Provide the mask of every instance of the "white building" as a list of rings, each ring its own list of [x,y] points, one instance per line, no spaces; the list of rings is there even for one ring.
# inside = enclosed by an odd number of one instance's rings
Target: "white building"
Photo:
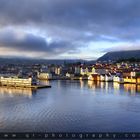
[[[66,77],[70,77],[70,78],[74,77],[74,74],[70,73],[67,72],[66,75]]]
[[[52,79],[52,74],[50,73],[38,73],[38,78],[44,80],[48,80]]]
[[[136,76],[136,72],[134,71],[131,72],[131,77],[135,77]]]
[[[94,67],[90,68],[92,67],[89,68],[88,67],[84,68],[81,68],[81,73],[79,74],[84,75],[88,75],[88,76],[92,74],[95,74],[95,68]]]
[[[122,78],[118,76],[114,76],[113,78],[113,82],[123,82],[123,78]]]
[[[55,69],[55,73],[56,75],[60,75],[61,74],[62,68],[60,67],[56,67]]]
[[[103,74],[101,75],[100,76],[100,81],[105,81],[105,75]]]
[[[24,87],[28,86],[27,87],[32,85],[37,83],[33,82],[32,78],[24,79],[26,78],[20,78],[14,77],[16,78],[10,77],[6,78],[4,77],[0,77],[0,83],[1,85],[5,85],[9,86],[7,85],[12,86],[26,86]]]
[[[113,76],[109,74],[106,74],[105,76],[105,80],[106,82],[113,81]]]

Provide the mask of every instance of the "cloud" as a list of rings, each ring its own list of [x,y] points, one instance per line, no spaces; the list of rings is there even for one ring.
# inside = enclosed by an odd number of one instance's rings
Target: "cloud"
[[[125,51],[129,50],[127,51],[132,50],[140,50],[140,43],[136,43],[138,44],[125,44],[120,46],[116,46],[103,50],[103,52],[108,52],[121,51]]]
[[[17,52],[19,52],[19,54],[23,52],[28,55],[32,53],[37,55],[36,57],[41,54],[42,54],[47,57],[48,56],[53,56],[62,54],[68,51],[72,51],[76,50],[75,45],[69,42],[68,42],[61,40],[56,40],[49,42],[47,42],[47,39],[43,37],[38,35],[38,36],[33,34],[19,31],[15,31],[10,29],[5,29],[0,32],[0,45],[1,53],[3,53],[2,50],[6,50],[12,53],[16,51]]]
[[[0,0],[0,27],[5,28],[9,26],[13,29],[15,33],[2,34],[0,38],[0,45],[7,48],[12,49],[20,50],[28,52],[37,52],[44,53],[48,55],[59,55],[65,53],[73,54],[71,52],[79,54],[80,48],[87,47],[88,50],[88,44],[92,42],[114,42],[114,47],[116,42],[127,42],[128,44],[140,40],[140,2],[139,0],[125,0],[127,1],[118,0],[117,1],[111,0],[49,0]],[[31,28],[34,30],[39,30],[40,34],[37,35],[33,33],[30,33]],[[17,33],[17,28],[19,28],[25,33]],[[52,40],[51,45],[47,40],[46,42],[47,38],[51,38]],[[120,47],[117,47],[116,50],[121,49]],[[134,48],[136,47],[134,44]],[[103,48],[103,46],[100,47]]]
[[[1,7],[0,8],[0,21],[1,25],[11,24],[16,25],[14,24],[21,25],[33,25],[51,28],[49,32],[55,32],[52,27],[59,28],[65,35],[67,30],[71,29],[75,32],[80,32],[84,36],[86,36],[86,32],[91,31],[95,36],[106,35],[113,36],[124,39],[138,39],[137,35],[140,35],[139,31],[140,31],[139,25],[140,19],[140,11],[139,13],[140,5],[140,0],[126,0],[124,3],[122,0],[118,0],[114,2],[114,0],[103,0],[105,1],[97,0],[85,0],[87,1],[81,0],[52,0],[11,0],[9,1],[5,0],[1,0],[0,3]],[[45,29],[48,30],[50,29]],[[94,40],[94,35],[93,38]]]

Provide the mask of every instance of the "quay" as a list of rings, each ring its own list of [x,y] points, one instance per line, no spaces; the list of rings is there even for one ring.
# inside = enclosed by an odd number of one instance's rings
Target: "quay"
[[[51,85],[34,85],[32,86],[31,87],[31,88],[36,89],[47,88],[51,88]]]
[[[8,77],[0,77],[0,86],[10,87],[21,88],[30,88],[34,89],[47,88],[51,88],[51,86],[50,85],[46,85],[36,84],[38,83],[31,78],[25,78],[11,77],[6,78]]]
[[[18,85],[4,85],[0,84],[0,87],[8,87],[13,88],[11,87],[16,88],[27,88],[36,89],[47,88],[51,88],[51,85],[29,85],[31,86],[24,85],[18,86],[20,85],[16,86]]]

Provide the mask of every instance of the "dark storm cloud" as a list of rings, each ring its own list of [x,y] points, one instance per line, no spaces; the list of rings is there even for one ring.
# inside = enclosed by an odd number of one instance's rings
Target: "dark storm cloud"
[[[4,47],[11,50],[21,51],[34,52],[40,52],[48,54],[59,54],[63,53],[67,51],[72,51],[74,49],[74,45],[72,43],[59,40],[54,41],[49,43],[50,42],[47,42],[46,38],[44,38],[40,36],[34,35],[30,33],[18,32],[16,32],[12,30],[4,30],[0,32],[0,48],[2,48]]]
[[[125,28],[129,28],[133,27],[133,25],[137,26],[139,25],[140,17],[140,11],[139,13],[140,5],[140,1],[138,0],[124,0],[126,1],[118,0],[117,1],[111,0],[75,0],[22,0],[0,0],[0,13],[1,23],[8,24],[10,23],[15,24],[31,23],[38,24],[53,24],[57,26],[65,26],[69,28],[71,27],[74,28],[83,28],[87,30],[88,29],[94,28],[98,29],[102,26],[109,27],[115,27],[123,29],[125,26]]]
[[[119,38],[128,39],[132,38],[133,39],[137,39],[138,37],[140,29],[139,25],[140,19],[140,0],[128,0],[124,1],[120,0],[115,1],[113,0],[75,0],[32,0],[0,0],[0,23],[5,25],[6,24],[29,24],[49,26],[53,25],[63,29],[64,28],[71,28],[75,30],[86,31],[90,31],[95,35],[108,34]],[[129,34],[126,32],[130,31]],[[84,32],[81,33],[84,35]],[[94,35],[93,38],[94,40]]]

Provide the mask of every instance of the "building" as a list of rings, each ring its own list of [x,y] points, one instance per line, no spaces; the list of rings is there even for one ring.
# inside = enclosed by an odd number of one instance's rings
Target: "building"
[[[0,84],[3,86],[12,86],[19,87],[17,86],[21,87],[19,86],[30,87],[31,85],[35,85],[36,83],[37,82],[32,80],[34,79],[30,78],[26,78],[28,79],[23,78],[13,77],[7,77],[9,78],[5,77],[0,77]]]
[[[95,81],[99,81],[100,80],[100,76],[97,74],[91,74],[88,78],[88,80]]]
[[[140,70],[133,70],[135,71],[131,71],[131,77],[139,77],[140,75]]]
[[[113,82],[120,82],[118,83],[123,82],[124,82],[124,79],[118,76],[114,76],[113,78]]]
[[[105,77],[105,81],[108,82],[113,81],[113,76],[109,74],[106,74]]]
[[[47,72],[48,70],[48,66],[44,65],[42,65],[40,71],[43,72]]]
[[[52,78],[52,74],[50,73],[38,73],[38,76],[37,74],[38,79],[47,80],[51,80]]]
[[[123,76],[124,78],[129,77],[131,77],[131,72],[129,71],[125,72],[123,72]]]
[[[134,83],[134,85],[137,81],[136,78],[126,77],[125,79],[124,77],[124,82],[127,83]]]
[[[89,67],[91,68],[85,67],[87,68],[81,68],[81,70],[80,74],[83,75],[87,75],[88,76],[95,73],[95,68],[93,67]]]
[[[55,73],[56,75],[60,75],[61,74],[62,68],[60,67],[56,67],[55,69]]]
[[[137,84],[140,84],[140,76],[138,77],[137,78]]]
[[[105,81],[105,74],[101,74],[103,75],[100,75],[100,81]]]
[[[74,72],[76,74],[80,74],[80,67],[78,66],[76,66]]]
[[[74,74],[72,73],[68,73],[67,71],[66,76],[66,77],[73,78],[74,76]]]
[[[95,71],[95,73],[97,73],[101,75],[103,74],[107,74],[108,72],[108,70],[103,68],[96,68]]]

